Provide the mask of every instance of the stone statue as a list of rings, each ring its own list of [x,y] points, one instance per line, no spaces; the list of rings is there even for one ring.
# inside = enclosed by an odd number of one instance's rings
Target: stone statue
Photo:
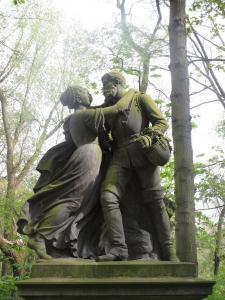
[[[50,259],[53,257],[70,257],[93,258],[102,253],[99,247],[99,242],[101,231],[102,220],[99,202],[99,190],[102,179],[102,173],[100,168],[102,159],[102,152],[98,143],[97,135],[99,130],[104,124],[105,120],[111,121],[123,111],[119,109],[119,103],[110,107],[91,109],[90,106],[92,98],[87,90],[79,86],[72,86],[67,88],[61,96],[60,100],[63,105],[75,110],[75,112],[67,118],[64,124],[64,130],[66,141],[50,149],[43,157],[39,163],[37,169],[41,174],[34,188],[34,195],[28,199],[22,209],[20,218],[18,221],[18,232],[29,236],[28,246],[34,250],[41,259]]]
[[[124,260],[128,258],[128,249],[124,226],[121,211],[121,199],[125,196],[128,185],[133,186],[138,180],[140,188],[139,192],[143,200],[143,204],[148,215],[151,220],[158,244],[159,256],[161,260],[172,260],[176,259],[174,254],[170,236],[170,225],[168,216],[163,199],[163,192],[160,183],[160,173],[157,158],[152,150],[156,145],[160,145],[159,139],[162,139],[162,144],[167,146],[163,136],[168,126],[165,119],[150,96],[132,89],[127,92],[125,88],[126,84],[125,79],[118,71],[112,71],[102,76],[103,90],[106,105],[115,105],[118,101],[122,103],[126,113],[118,115],[114,119],[107,122],[111,132],[114,142],[114,148],[113,155],[101,188],[101,203],[110,243],[109,251],[104,255],[100,255],[97,259],[98,262],[107,261]],[[168,146],[165,153],[167,153]]]

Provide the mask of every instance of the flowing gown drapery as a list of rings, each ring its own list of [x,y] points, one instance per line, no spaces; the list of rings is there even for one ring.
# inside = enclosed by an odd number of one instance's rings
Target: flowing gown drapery
[[[41,234],[46,241],[48,254],[53,255],[58,251],[61,253],[84,258],[94,257],[99,254],[99,249],[98,244],[101,228],[102,220],[101,210],[99,202],[99,191],[102,178],[100,170],[102,155],[96,136],[99,128],[103,123],[103,114],[98,111],[92,110],[75,112],[66,122],[67,132],[67,141],[53,147],[45,154],[38,165],[37,169],[42,173],[34,189],[35,193],[31,198],[27,200],[21,211],[21,216],[18,222],[18,232],[31,236],[37,233]]]

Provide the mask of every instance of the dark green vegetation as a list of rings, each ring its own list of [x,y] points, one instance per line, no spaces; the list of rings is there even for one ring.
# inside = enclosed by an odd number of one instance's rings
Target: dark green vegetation
[[[164,84],[169,81],[168,21],[165,13],[169,8],[169,1],[156,1],[142,1],[131,9],[126,1],[118,1],[118,10],[112,11],[115,20],[111,20],[110,25],[98,30],[87,30],[79,24],[70,23],[67,30],[63,27],[64,21],[60,13],[50,9],[46,1],[15,1],[20,6],[12,7],[12,1],[2,0],[0,11],[0,101],[1,105],[0,126],[0,252],[1,266],[0,299],[16,299],[12,294],[16,278],[29,274],[30,265],[35,259],[33,253],[26,248],[26,241],[16,233],[15,224],[20,207],[30,195],[37,175],[32,171],[41,155],[63,135],[58,129],[64,116],[58,101],[58,96],[68,83],[74,83],[86,85],[96,97],[100,92],[100,75],[112,68],[121,69],[132,78],[138,89],[145,91],[149,88],[149,92],[158,103],[170,122],[171,114],[170,87]],[[210,134],[219,136],[212,152],[204,153],[195,158],[194,168],[191,173],[194,169],[195,185],[192,195],[195,201],[196,239],[200,277],[213,278],[214,274],[217,281],[213,295],[207,299],[214,300],[223,300],[225,292],[225,246],[224,237],[225,191],[224,172],[225,168],[224,147],[225,128],[224,123],[225,95],[222,84],[225,72],[224,65],[225,42],[223,38],[224,26],[224,0],[193,0],[191,7],[186,7],[188,41],[187,46],[190,86],[190,102],[191,110],[185,112],[192,117],[192,133],[198,125],[200,119],[198,115],[204,107],[209,107],[213,110],[213,106],[219,103],[223,114],[217,116],[217,124],[211,122],[210,108],[208,121],[213,131],[204,137],[199,136],[199,142],[207,139]],[[166,200],[174,202],[174,163],[172,160],[162,171],[162,176]],[[144,18],[139,22],[137,17],[130,18],[142,7]],[[182,174],[182,162],[178,170]],[[179,185],[179,178],[176,182],[176,189]],[[183,171],[190,175],[188,168]],[[213,147],[209,143],[208,150]]]

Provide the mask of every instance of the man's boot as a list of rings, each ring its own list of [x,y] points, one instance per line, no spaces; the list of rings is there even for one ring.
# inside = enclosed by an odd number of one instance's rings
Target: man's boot
[[[148,208],[149,218],[150,216],[156,235],[156,240],[158,241],[159,245],[160,254],[161,260],[166,261],[176,261],[178,260],[176,256],[174,248],[171,241],[170,234],[171,234],[170,229],[170,223],[169,219],[163,199],[156,199],[146,204]]]
[[[110,192],[106,191],[101,194],[101,200],[107,231],[110,240],[111,246],[109,252],[105,255],[97,257],[96,261],[109,261],[126,260],[128,256],[128,252],[127,247],[125,240],[124,228],[123,227],[122,217],[119,205],[119,200],[117,196]]]

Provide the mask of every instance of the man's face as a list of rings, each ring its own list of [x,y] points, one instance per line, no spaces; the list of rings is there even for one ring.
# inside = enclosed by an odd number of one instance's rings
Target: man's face
[[[105,96],[106,100],[106,101],[115,100],[116,100],[118,92],[118,88],[117,84],[114,83],[116,82],[108,81],[104,81],[103,84],[103,95]]]

